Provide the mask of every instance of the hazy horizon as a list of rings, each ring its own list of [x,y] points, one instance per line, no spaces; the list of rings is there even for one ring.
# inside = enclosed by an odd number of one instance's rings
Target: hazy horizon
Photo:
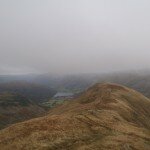
[[[46,0],[42,1],[38,0],[28,0],[24,1],[14,0],[0,0],[0,16],[1,20],[0,27],[0,74],[21,74],[36,73],[38,74],[43,73],[62,74],[95,73],[100,73],[120,71],[133,70],[150,69],[149,61],[150,51],[150,41],[149,43],[150,35],[150,8],[149,10],[150,1],[146,0],[128,0],[124,1],[118,0],[75,0],[77,1],[69,0],[60,1],[56,0]]]

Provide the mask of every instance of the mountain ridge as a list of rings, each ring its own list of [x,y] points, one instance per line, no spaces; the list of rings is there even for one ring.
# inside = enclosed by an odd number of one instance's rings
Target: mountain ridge
[[[81,150],[93,150],[91,149],[100,150],[120,150],[135,149],[139,150],[143,149],[145,150],[149,150],[150,146],[150,100],[141,94],[133,90],[123,86],[116,84],[107,83],[103,84],[97,84],[87,90],[74,100],[70,102],[67,102],[62,105],[55,108],[48,112],[50,113],[44,117],[39,118],[30,120],[22,123],[18,123],[5,129],[0,132],[0,145],[4,150],[12,148],[18,149],[33,149],[46,150],[50,149],[55,150],[57,149],[68,150],[76,149]]]

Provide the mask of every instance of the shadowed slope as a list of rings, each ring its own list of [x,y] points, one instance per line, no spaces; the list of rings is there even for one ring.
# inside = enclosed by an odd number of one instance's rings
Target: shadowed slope
[[[83,150],[102,150],[110,150],[108,149],[117,150],[128,150],[132,149],[145,150],[149,150],[150,148],[150,100],[139,93],[133,90],[119,85],[113,84],[97,84],[86,91],[78,98],[72,101],[51,110],[47,116],[16,124],[0,132],[0,146],[4,149],[40,149],[49,150],[53,149],[70,150],[76,149]]]
[[[27,98],[26,97],[16,93],[12,93],[7,92],[3,93],[0,93],[0,129],[4,128],[11,125],[11,124],[27,120],[33,118],[41,116],[45,114],[46,113],[44,109],[36,104],[32,102]]]
[[[15,82],[1,83],[0,86],[0,93],[7,92],[13,93],[17,93],[26,97],[36,103],[39,103],[47,101],[56,94],[56,91],[53,89],[46,86],[41,85],[39,84],[31,83],[23,81],[15,81],[17,82],[13,81]]]

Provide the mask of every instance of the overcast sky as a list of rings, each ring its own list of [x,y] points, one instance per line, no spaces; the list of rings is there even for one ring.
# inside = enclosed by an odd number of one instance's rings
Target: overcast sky
[[[94,73],[121,70],[150,69],[150,0],[0,0],[0,74],[19,73],[61,73],[65,74],[72,73]]]

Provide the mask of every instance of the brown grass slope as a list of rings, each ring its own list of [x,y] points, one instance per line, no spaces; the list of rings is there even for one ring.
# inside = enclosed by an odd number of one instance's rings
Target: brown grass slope
[[[40,118],[34,119],[21,123],[19,123],[0,131],[0,149],[5,150],[35,150],[33,149],[42,150],[109,150],[150,150],[150,100],[139,93],[129,88],[114,84],[97,84],[83,93],[80,97],[76,99],[71,102],[68,102],[50,111],[49,115]]]

